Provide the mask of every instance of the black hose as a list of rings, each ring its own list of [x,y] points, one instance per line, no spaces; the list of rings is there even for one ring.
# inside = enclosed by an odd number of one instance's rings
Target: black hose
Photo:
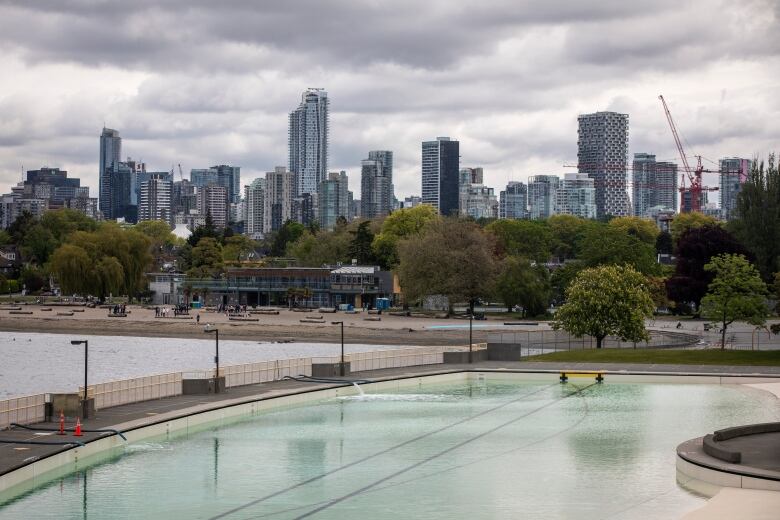
[[[84,443],[77,441],[34,441],[12,440],[6,440],[0,439],[0,443],[7,444],[18,444],[41,445],[60,445],[64,446],[77,445],[83,447]]]
[[[121,431],[113,429],[108,428],[102,429],[84,429],[82,428],[81,432],[98,433],[111,433],[120,436],[123,440],[128,441]],[[49,431],[56,432],[60,431],[59,428],[32,427],[16,423],[10,423],[10,426],[32,431]],[[75,428],[68,428],[63,431],[75,431]]]
[[[284,376],[281,380],[292,380],[300,382],[318,383],[351,384],[355,383],[358,384],[363,384],[374,383],[370,380],[360,379],[342,379],[318,377],[303,375],[296,376]]]

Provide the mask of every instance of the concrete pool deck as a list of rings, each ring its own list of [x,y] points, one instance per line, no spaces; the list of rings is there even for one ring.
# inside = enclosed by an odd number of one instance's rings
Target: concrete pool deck
[[[623,375],[652,376],[657,380],[664,380],[664,375],[673,378],[680,376],[708,376],[714,383],[723,382],[719,378],[740,378],[739,383],[753,383],[762,390],[774,390],[777,396],[780,391],[780,367],[772,367],[693,365],[657,365],[635,364],[525,362],[482,361],[472,364],[453,364],[418,366],[353,373],[351,379],[363,378],[375,381],[387,381],[422,376],[459,373],[469,371],[549,372],[551,380],[557,380],[556,371],[601,371],[608,375],[619,376]],[[184,417],[258,401],[346,386],[349,383],[307,383],[295,381],[277,381],[231,388],[227,392],[220,394],[179,396],[130,404],[98,410],[95,417],[85,421],[82,426],[86,429],[120,428],[124,431],[142,429]],[[67,452],[74,446],[50,446],[15,444],[0,444],[0,477],[8,476],[39,461]],[[83,437],[59,436],[50,432],[37,432],[21,429],[0,431],[0,439],[15,441],[77,441],[87,443],[107,436],[99,433],[85,433]],[[777,378],[778,383],[753,381],[752,379]],[[56,423],[42,423],[37,426],[56,428]],[[72,429],[73,423],[65,426]],[[754,518],[744,515],[740,518]]]

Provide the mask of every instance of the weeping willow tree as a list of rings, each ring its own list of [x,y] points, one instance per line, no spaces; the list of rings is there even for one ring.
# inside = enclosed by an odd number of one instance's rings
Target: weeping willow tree
[[[149,238],[137,231],[122,229],[112,223],[104,223],[96,231],[76,231],[68,236],[65,243],[56,249],[52,255],[49,264],[50,270],[56,277],[64,293],[89,294],[103,298],[109,294],[125,294],[132,299],[145,286],[144,274],[152,262]]]
[[[771,282],[776,272],[780,272],[780,173],[775,155],[770,155],[766,163],[762,161],[753,161],[752,167],[747,179],[742,185],[737,199],[735,219],[729,223],[730,231],[755,255],[755,263],[761,274],[762,279],[766,282]]]

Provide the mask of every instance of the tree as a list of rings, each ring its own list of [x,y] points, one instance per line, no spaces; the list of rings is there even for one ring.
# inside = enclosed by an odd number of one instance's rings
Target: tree
[[[58,244],[51,230],[39,222],[28,228],[27,233],[23,238],[21,250],[24,258],[37,264],[42,265],[48,261],[49,257],[54,251],[57,248]]]
[[[566,290],[579,273],[579,272],[586,268],[582,261],[567,261],[561,266],[553,270],[550,277],[552,292],[552,298],[554,303],[558,304],[565,301]]]
[[[622,217],[617,217],[609,221],[608,226],[612,228],[620,230],[629,235],[634,236],[644,243],[654,246],[656,243],[656,239],[660,232],[658,228],[652,220],[634,216],[626,216]]]
[[[609,225],[590,228],[585,234],[579,258],[587,267],[612,264],[617,265],[629,265],[639,272],[647,275],[659,273],[660,268],[656,260],[654,244],[650,244],[641,240],[636,236],[627,233],[618,227]]]
[[[681,213],[675,216],[671,223],[670,230],[675,246],[681,237],[688,231],[692,229],[696,229],[704,227],[710,227],[718,225],[717,219],[699,212],[690,212],[688,213]]]
[[[536,316],[544,313],[549,302],[550,286],[546,269],[542,267],[532,265],[527,259],[516,257],[507,257],[500,267],[500,272],[496,281],[496,293],[506,305],[509,312],[517,305],[521,305],[523,309],[523,316]]]
[[[61,290],[65,294],[70,294],[90,292],[85,290],[87,282],[91,276],[91,269],[94,264],[87,252],[83,248],[70,244],[64,244],[53,253],[50,263],[50,269],[59,282]]]
[[[92,292],[102,300],[110,294],[119,294],[124,289],[125,281],[125,274],[124,269],[116,257],[105,256],[98,261],[94,268],[92,276],[94,277],[96,289]]]
[[[192,263],[190,268],[187,272],[187,277],[200,278],[213,278],[218,276],[222,271],[224,266],[223,263],[222,247],[216,239],[209,237],[203,237],[192,250]]]
[[[713,280],[709,285],[707,294],[702,300],[702,314],[709,318],[716,319],[721,325],[721,348],[724,349],[727,328],[735,321],[743,320],[753,325],[764,325],[768,312],[764,299],[766,292],[766,286],[755,267],[742,255],[725,254],[716,256],[705,266],[705,270],[714,274]]]
[[[551,254],[552,236],[544,221],[519,220],[502,219],[493,222],[484,229],[493,234],[497,241],[499,251],[509,255],[526,257],[540,263],[547,262]]]
[[[588,334],[596,338],[597,348],[601,348],[605,337],[615,335],[626,341],[645,341],[650,338],[645,328],[644,320],[653,314],[654,307],[647,288],[645,276],[628,266],[605,265],[581,271],[566,292],[567,302],[557,310],[553,326],[556,330],[563,329],[577,337]]]
[[[247,235],[237,234],[224,239],[224,245],[222,250],[224,261],[230,261],[239,262],[253,250],[254,243]]]
[[[288,245],[293,243],[301,237],[305,230],[305,225],[289,220],[283,224],[283,225],[274,235],[271,247],[271,256],[281,257],[286,255]]]
[[[162,247],[168,247],[173,246],[176,242],[176,237],[172,232],[170,225],[166,222],[161,220],[151,220],[139,222],[135,226],[135,230],[143,234],[149,238],[153,248],[158,249]]]
[[[213,238],[217,240],[221,239],[221,233],[216,228],[213,222],[213,219],[210,212],[206,214],[205,225],[196,227],[192,234],[187,238],[187,242],[194,248],[202,238]]]
[[[343,228],[338,227],[332,232],[320,232],[314,235],[307,231],[296,241],[288,247],[288,254],[296,259],[299,266],[319,267],[325,264],[335,265],[339,262],[350,262],[349,250],[352,236]]]
[[[552,254],[560,260],[567,260],[574,259],[580,249],[580,245],[586,231],[591,227],[598,225],[597,223],[578,217],[571,215],[562,214],[549,217],[546,222],[551,234]]]
[[[771,282],[773,273],[780,271],[780,171],[774,155],[770,155],[768,163],[753,161],[752,168],[747,180],[741,185],[736,206],[736,218],[729,222],[728,229],[753,253],[756,265],[765,281]]]
[[[363,221],[358,226],[357,230],[352,232],[353,238],[349,247],[349,253],[352,259],[357,260],[357,264],[368,265],[375,263],[375,259],[372,247],[375,235],[369,230],[370,221]]]
[[[380,232],[374,238],[372,245],[373,252],[380,265],[386,269],[391,269],[397,266],[399,262],[397,246],[400,240],[419,234],[429,223],[439,219],[437,212],[431,205],[419,205],[411,208],[404,208],[393,212],[385,218]]]
[[[403,292],[407,301],[414,301],[432,295],[443,295],[448,298],[451,310],[454,302],[467,302],[472,303],[479,298],[487,296],[493,291],[496,272],[496,265],[492,253],[494,246],[492,235],[484,233],[476,224],[454,218],[446,218],[429,223],[421,234],[412,236],[401,241],[398,246],[400,262],[398,272]]]
[[[705,270],[705,266],[713,257],[723,254],[742,254],[747,256],[747,251],[728,231],[717,225],[707,225],[709,226],[689,228],[679,239],[676,248],[676,262],[674,274],[666,282],[668,298],[678,305],[688,303],[694,305],[694,310],[698,311],[701,300],[707,292],[707,287],[713,278],[714,274]]]

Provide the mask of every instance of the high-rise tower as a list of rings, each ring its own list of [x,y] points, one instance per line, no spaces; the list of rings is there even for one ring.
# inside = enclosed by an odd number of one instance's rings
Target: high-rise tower
[[[366,218],[374,218],[388,215],[393,210],[393,182],[392,178],[393,166],[393,152],[385,150],[369,151],[368,159],[361,161],[361,217]]]
[[[596,193],[597,218],[608,216],[627,216],[630,210],[626,184],[628,144],[628,115],[614,112],[598,112],[591,114],[586,114],[578,116],[578,165],[580,173],[586,173],[594,180]]]
[[[326,90],[320,89],[308,89],[302,95],[302,100],[299,106],[290,113],[288,139],[289,156],[288,169],[296,175],[295,196],[299,196],[307,193],[317,195],[319,184],[327,178],[328,160],[328,153],[329,101]]]
[[[120,162],[121,152],[121,138],[118,131],[104,127],[101,134],[100,139],[99,172],[98,171],[99,187],[99,209],[106,216],[110,210],[111,200],[110,186],[110,176],[115,164]]]
[[[441,215],[456,215],[459,210],[459,142],[446,137],[438,137],[436,141],[422,142],[422,203],[431,205],[437,209]]]

